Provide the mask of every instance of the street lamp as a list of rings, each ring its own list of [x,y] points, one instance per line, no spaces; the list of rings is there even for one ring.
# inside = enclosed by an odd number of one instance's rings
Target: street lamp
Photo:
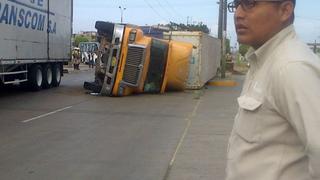
[[[121,12],[121,23],[123,23],[123,13],[126,9],[126,7],[123,7],[119,6],[119,8]]]

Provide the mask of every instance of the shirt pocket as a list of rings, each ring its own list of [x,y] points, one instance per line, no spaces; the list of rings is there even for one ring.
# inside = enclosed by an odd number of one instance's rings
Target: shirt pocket
[[[260,111],[261,111],[262,101],[257,98],[245,95],[238,98],[238,103],[240,108],[236,118],[235,125],[235,132],[240,136],[246,141],[249,143],[255,143],[259,141],[260,140],[261,132],[261,123],[262,115]]]

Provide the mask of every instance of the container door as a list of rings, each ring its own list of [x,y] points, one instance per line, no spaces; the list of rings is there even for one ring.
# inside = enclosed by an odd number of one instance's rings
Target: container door
[[[48,48],[49,59],[54,61],[58,60],[63,61],[71,59],[71,44],[72,26],[71,28],[72,20],[72,0],[46,0],[49,2],[48,7],[49,10],[48,15],[48,37],[49,43],[48,41],[49,50]]]

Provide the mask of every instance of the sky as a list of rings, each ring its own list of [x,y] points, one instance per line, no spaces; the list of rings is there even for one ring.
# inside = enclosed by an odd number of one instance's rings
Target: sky
[[[219,5],[217,4],[218,0],[89,0],[74,0],[74,15],[73,24],[74,32],[77,33],[81,31],[95,31],[94,25],[96,21],[106,21],[119,23],[121,18],[121,10],[118,6],[122,6],[123,18],[123,22],[138,25],[150,25],[165,24],[171,21],[178,23],[197,23],[202,22],[208,26],[211,31],[211,35],[217,37],[218,23],[218,19]],[[295,23],[296,30],[300,38],[307,43],[316,41],[320,43],[320,0],[297,0],[297,3],[295,11],[296,16]],[[227,37],[231,39],[231,46],[236,46],[236,36],[234,28],[233,14],[228,13],[227,33]]]

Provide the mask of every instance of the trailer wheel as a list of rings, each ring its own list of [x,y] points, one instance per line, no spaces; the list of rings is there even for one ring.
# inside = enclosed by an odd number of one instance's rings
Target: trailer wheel
[[[34,91],[38,91],[41,90],[42,85],[43,81],[42,67],[39,65],[33,65],[30,70],[29,73],[29,77],[28,75],[29,79],[28,84],[30,89]]]
[[[43,67],[42,72],[43,78],[42,87],[45,89],[49,89],[52,85],[52,81],[53,77],[52,68],[50,64],[45,64]]]
[[[60,85],[61,79],[61,68],[60,64],[54,64],[52,67],[52,73],[53,71],[52,76],[53,74],[52,81],[52,86],[54,87],[58,87]]]

